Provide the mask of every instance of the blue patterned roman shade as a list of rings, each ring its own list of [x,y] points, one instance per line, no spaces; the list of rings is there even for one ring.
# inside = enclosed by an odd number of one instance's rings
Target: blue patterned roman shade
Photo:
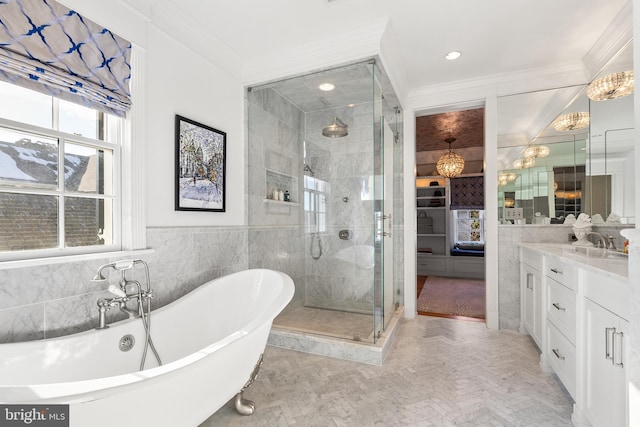
[[[476,209],[483,210],[484,208],[484,189],[483,176],[473,176],[471,177],[462,177],[450,179],[450,191],[451,195],[450,202],[450,210],[456,210]]]
[[[53,0],[0,0],[0,79],[17,85],[123,117],[131,105],[129,83],[131,76],[130,56],[131,52],[131,43]]]

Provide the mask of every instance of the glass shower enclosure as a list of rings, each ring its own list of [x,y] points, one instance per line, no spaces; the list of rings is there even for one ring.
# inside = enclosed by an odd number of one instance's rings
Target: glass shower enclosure
[[[269,268],[285,272],[292,277],[296,286],[296,293],[292,302],[274,322],[275,327],[365,342],[374,343],[383,332],[400,302],[394,279],[394,206],[394,157],[396,153],[398,111],[396,102],[391,103],[385,75],[374,59],[254,87],[247,90],[249,261],[251,268]]]

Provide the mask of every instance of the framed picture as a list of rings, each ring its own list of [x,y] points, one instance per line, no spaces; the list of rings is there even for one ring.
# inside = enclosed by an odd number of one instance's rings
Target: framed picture
[[[225,170],[226,156],[226,133],[178,115],[176,115],[175,127],[176,160],[175,183],[175,210],[184,211],[206,211],[225,212],[225,186],[226,174]]]

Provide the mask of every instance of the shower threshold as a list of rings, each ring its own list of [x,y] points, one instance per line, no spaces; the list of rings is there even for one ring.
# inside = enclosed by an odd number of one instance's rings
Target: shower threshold
[[[354,333],[339,334],[320,331],[316,328],[312,329],[302,324],[297,326],[290,323],[285,324],[274,322],[268,341],[268,345],[314,354],[375,365],[382,365],[395,338],[404,311],[402,306],[395,311],[387,328],[374,343],[370,326],[372,320],[370,315],[366,316],[369,322],[369,329],[366,342],[363,338],[361,341],[354,340]],[[337,312],[329,311],[330,315],[335,316]],[[350,315],[358,316],[358,313],[344,313]]]

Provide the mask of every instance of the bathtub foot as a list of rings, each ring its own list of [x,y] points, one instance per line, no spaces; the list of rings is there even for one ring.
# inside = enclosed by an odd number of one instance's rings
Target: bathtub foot
[[[263,354],[261,354],[251,374],[249,379],[240,392],[236,394],[234,401],[236,411],[241,415],[252,415],[255,411],[255,404],[253,401],[243,398],[243,392],[253,384],[258,375],[261,366],[263,362]]]
[[[234,401],[236,411],[241,415],[252,415],[255,411],[255,404],[253,401],[243,398],[243,393],[241,392],[236,395]]]

